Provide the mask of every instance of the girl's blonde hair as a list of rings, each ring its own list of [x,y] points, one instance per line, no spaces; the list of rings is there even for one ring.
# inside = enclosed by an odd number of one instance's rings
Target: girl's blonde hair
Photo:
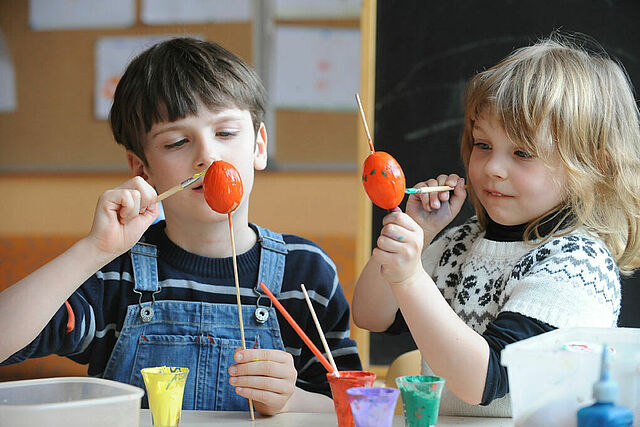
[[[580,227],[584,227],[601,238],[611,251],[622,273],[629,273],[640,265],[640,119],[631,84],[622,66],[609,58],[604,52],[591,52],[571,40],[554,35],[531,46],[518,49],[495,66],[478,74],[469,82],[465,94],[465,122],[461,152],[467,174],[473,144],[472,129],[476,118],[483,113],[494,113],[503,126],[506,134],[514,143],[538,157],[549,166],[552,158],[559,158],[566,169],[567,179],[563,203],[535,220],[528,227],[524,235],[540,237],[539,226],[549,214],[570,217],[575,220],[569,229],[558,231],[561,221],[547,238],[554,234],[566,234]],[[487,226],[487,214],[475,194],[470,182],[470,196],[481,225]],[[536,145],[536,137],[540,131],[551,141],[551,148]]]

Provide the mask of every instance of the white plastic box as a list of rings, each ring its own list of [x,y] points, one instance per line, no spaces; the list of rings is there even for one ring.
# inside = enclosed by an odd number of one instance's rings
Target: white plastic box
[[[15,381],[0,383],[0,426],[23,427],[45,426],[60,427],[138,427],[141,402],[144,391],[137,387],[105,379],[76,377],[63,377],[32,380]]]
[[[599,379],[602,347],[604,343],[611,349],[611,373],[619,388],[619,398],[617,404],[628,407],[634,411],[634,426],[640,426],[640,329],[626,328],[565,328],[559,329],[506,346],[501,355],[501,363],[507,367],[512,413],[515,425],[524,427],[535,426],[577,426],[577,410],[595,402],[592,396],[593,384]]]

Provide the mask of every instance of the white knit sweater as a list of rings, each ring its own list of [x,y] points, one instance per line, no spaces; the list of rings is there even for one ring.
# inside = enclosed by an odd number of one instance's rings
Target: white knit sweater
[[[557,327],[615,327],[620,309],[621,290],[618,269],[609,251],[601,240],[580,230],[565,236],[553,238],[541,244],[534,245],[523,242],[498,242],[484,239],[484,232],[474,216],[462,225],[450,229],[423,251],[422,258],[424,269],[433,279],[456,314],[468,325],[481,335],[500,312],[507,311],[519,313]],[[457,398],[446,388],[442,396],[440,413],[446,415],[511,416],[509,394],[485,406],[470,406]],[[431,370],[423,360],[423,374],[432,375]]]

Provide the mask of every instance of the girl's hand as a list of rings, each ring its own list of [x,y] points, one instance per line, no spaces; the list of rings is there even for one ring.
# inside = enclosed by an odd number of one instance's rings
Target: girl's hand
[[[88,237],[92,240],[100,251],[113,256],[118,256],[132,247],[140,238],[144,232],[153,222],[160,212],[156,200],[157,194],[154,188],[140,177],[135,177],[116,188],[105,192],[100,196],[96,209],[92,227]]]
[[[464,179],[455,174],[447,175],[443,174],[434,179],[419,183],[414,187],[418,188],[428,186],[440,186],[447,185],[454,188],[453,193],[446,191],[410,195],[406,205],[406,213],[417,222],[423,230],[424,234],[423,246],[429,245],[436,235],[450,223],[460,211],[466,198],[465,181]]]
[[[396,284],[404,282],[423,270],[421,260],[421,255],[423,244],[423,233],[421,227],[408,215],[397,208],[383,218],[383,227],[377,241],[377,246],[373,251],[372,256],[381,266],[381,273],[385,280],[391,284]]]
[[[236,388],[236,393],[248,399],[252,399],[257,411],[265,415],[274,415],[281,412],[286,412],[288,403],[295,390],[295,385],[297,377],[297,372],[294,366],[291,354],[280,350],[262,349],[249,349],[243,350],[238,348],[233,356],[237,363],[229,367],[230,384]]]

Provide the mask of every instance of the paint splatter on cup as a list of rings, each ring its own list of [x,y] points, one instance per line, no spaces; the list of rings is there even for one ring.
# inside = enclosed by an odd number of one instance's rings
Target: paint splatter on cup
[[[338,423],[338,427],[355,427],[355,425],[346,391],[350,388],[357,387],[372,387],[375,379],[375,373],[364,371],[340,371],[338,377],[333,373],[327,373],[327,377],[329,382],[333,398]]]
[[[394,413],[397,400],[400,392],[397,389],[388,387],[356,387],[347,389],[347,393],[353,418],[355,422],[355,427],[392,427]]]
[[[145,368],[141,370],[148,396],[149,406],[154,427],[177,427],[180,421],[184,389],[189,369],[187,368],[162,366],[158,367]]]
[[[441,395],[445,382],[445,378],[434,376],[401,376],[395,380],[402,397],[405,422],[405,427],[426,427],[435,426],[437,422],[439,408]]]

